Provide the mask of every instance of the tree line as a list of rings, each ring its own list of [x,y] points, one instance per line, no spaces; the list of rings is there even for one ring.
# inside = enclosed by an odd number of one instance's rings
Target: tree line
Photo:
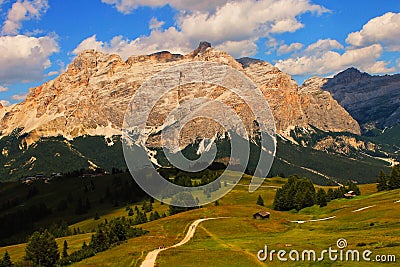
[[[377,179],[377,187],[378,191],[390,190],[399,189],[400,187],[400,165],[395,165],[397,166],[393,166],[391,171],[389,175],[387,175],[384,171],[380,171],[380,172]]]
[[[327,192],[324,189],[320,188],[316,190],[311,180],[307,178],[301,178],[296,175],[289,177],[288,182],[283,187],[278,189],[274,199],[273,206],[275,210],[286,211],[292,210],[294,209],[298,211],[304,208],[312,206],[316,204],[321,207],[326,206],[329,201],[340,198],[344,198],[344,194],[352,190],[356,195],[360,195],[360,191],[357,185],[349,180],[347,186],[342,186],[335,189],[329,188]],[[257,204],[261,203],[261,200],[257,200]]]
[[[130,238],[138,237],[149,232],[140,228],[132,227],[135,223],[132,218],[127,219],[124,217],[118,217],[108,221],[106,220],[98,225],[96,231],[91,237],[89,244],[83,243],[81,249],[68,254],[68,244],[66,240],[64,240],[62,251],[60,254],[60,252],[54,236],[51,232],[47,230],[36,231],[29,237],[25,251],[24,261],[17,263],[17,265],[26,266],[42,266],[47,267],[59,265],[63,266],[78,262],[86,258],[96,255],[96,253],[107,250],[111,247],[116,246]],[[3,257],[0,261],[0,266],[9,267],[14,265],[8,252],[6,251]]]

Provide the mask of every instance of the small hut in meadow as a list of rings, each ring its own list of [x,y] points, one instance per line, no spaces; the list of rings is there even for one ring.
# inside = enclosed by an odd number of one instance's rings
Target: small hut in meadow
[[[254,214],[253,213],[253,218],[256,219],[266,219],[270,218],[270,212],[266,211],[260,211],[258,212]]]
[[[344,197],[348,199],[354,198],[356,195],[354,191],[348,191],[348,192],[344,194]]]

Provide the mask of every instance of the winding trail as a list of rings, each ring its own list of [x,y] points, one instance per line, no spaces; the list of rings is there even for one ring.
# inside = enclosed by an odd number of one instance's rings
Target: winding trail
[[[258,187],[263,188],[275,188],[277,189],[283,187],[281,186],[266,185],[262,185]],[[236,184],[230,183],[229,182],[226,184],[231,185],[240,186],[244,186],[249,187],[249,185],[247,184],[239,184],[241,183]]]
[[[199,219],[195,221],[190,225],[188,230],[184,238],[178,243],[168,247],[163,248],[159,248],[149,252],[144,260],[140,266],[143,267],[154,267],[156,259],[159,253],[165,250],[178,247],[183,245],[190,241],[190,240],[194,235],[198,225],[202,222],[208,220],[218,219],[225,218],[230,218],[228,217],[218,217],[216,218],[209,218]],[[324,218],[319,219],[305,220],[301,220],[289,221],[293,223],[303,224],[309,222],[314,222],[330,220],[336,218],[336,216],[333,216]],[[365,210],[377,206],[375,205],[371,205],[373,206],[368,206],[357,209],[352,211],[353,213]],[[394,201],[394,203],[400,203],[400,200],[396,200],[398,201]],[[267,187],[275,187],[273,186],[264,186]]]
[[[336,217],[337,216],[333,216],[324,218],[319,219],[305,220],[290,221],[290,222],[295,223],[302,224],[308,222],[312,222],[323,221],[332,219]]]
[[[181,246],[185,244],[190,241],[190,239],[194,236],[197,226],[202,222],[208,220],[218,219],[225,218],[229,218],[227,217],[219,217],[215,218],[211,218],[199,219],[193,222],[189,227],[189,229],[184,238],[178,243],[169,247],[161,248],[156,249],[148,253],[141,265],[141,267],[154,267],[156,259],[159,253],[165,250]]]
[[[371,208],[377,206],[375,205],[370,205],[372,206],[368,206],[351,211],[354,213],[354,212],[358,212],[363,210]]]

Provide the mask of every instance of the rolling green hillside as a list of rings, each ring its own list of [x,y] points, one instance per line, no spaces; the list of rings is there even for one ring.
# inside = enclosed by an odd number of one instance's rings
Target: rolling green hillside
[[[37,180],[27,184],[19,182],[6,182],[0,183],[0,245],[18,243],[25,240],[28,235],[42,227],[48,228],[53,227],[60,228],[62,223],[73,224],[89,218],[94,218],[96,213],[100,216],[118,207],[126,207],[125,203],[141,202],[147,198],[147,196],[134,181],[129,173],[118,173],[118,174],[87,177],[60,177],[47,181]],[[94,228],[85,230],[89,231]]]
[[[276,190],[275,186],[281,186],[287,179],[277,178],[267,179],[255,193],[248,193],[249,176],[245,176],[235,188],[220,200],[218,206],[211,204],[202,208],[178,214],[140,225],[144,229],[149,230],[149,234],[128,240],[120,245],[73,265],[76,266],[139,266],[148,252],[162,245],[169,246],[177,243],[182,239],[191,223],[198,218],[222,217],[226,218],[203,222],[197,229],[194,237],[188,244],[162,252],[157,256],[157,266],[268,266],[281,265],[276,259],[272,262],[260,262],[257,258],[257,252],[266,245],[271,249],[289,251],[293,249],[299,250],[312,249],[320,251],[329,247],[336,249],[336,241],[340,238],[346,239],[348,244],[347,249],[371,250],[374,255],[395,255],[399,261],[400,231],[400,203],[396,202],[400,197],[400,190],[376,192],[376,184],[360,185],[362,195],[351,199],[340,199],[329,202],[327,206],[322,208],[315,206],[298,211],[281,212],[272,210],[272,203]],[[96,221],[91,218],[83,219],[69,227],[79,227],[84,231],[90,231],[98,223],[125,213],[125,208],[114,208],[103,212],[100,220]],[[335,263],[325,260],[317,263],[301,263],[307,266],[376,266],[376,262],[367,262]],[[24,253],[24,243],[0,248],[0,255],[7,250],[13,261],[20,261]],[[71,245],[71,252],[79,247],[79,243],[89,239],[87,234],[57,239],[60,247],[64,239]],[[254,220],[252,215],[259,210],[271,211],[271,218],[264,220]],[[264,198],[264,208],[255,204],[259,194]],[[327,218],[332,216],[330,220],[307,222],[300,224],[292,221],[306,221]],[[156,201],[154,208],[161,211],[167,207]],[[298,266],[300,262],[286,262],[283,266]],[[396,263],[386,263],[385,266],[397,266]]]

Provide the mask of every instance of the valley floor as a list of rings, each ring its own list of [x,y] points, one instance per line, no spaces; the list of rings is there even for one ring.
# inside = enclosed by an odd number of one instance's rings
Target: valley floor
[[[296,212],[282,212],[271,210],[276,189],[272,186],[281,186],[284,180],[276,178],[266,180],[261,188],[254,193],[249,193],[246,186],[237,186],[219,201],[219,206],[209,205],[199,209],[178,214],[140,225],[150,233],[137,238],[133,238],[122,244],[76,264],[73,266],[140,266],[148,253],[162,246],[168,247],[178,243],[184,238],[194,221],[203,218],[228,217],[224,219],[202,221],[192,233],[193,237],[187,243],[159,252],[156,261],[156,266],[278,266],[377,266],[378,262],[332,262],[327,258],[320,262],[296,262],[290,261],[283,263],[278,261],[275,254],[273,260],[260,261],[256,254],[267,245],[269,250],[314,250],[319,252],[330,247],[337,249],[337,239],[345,239],[347,243],[345,250],[357,249],[361,252],[368,249],[372,251],[371,259],[378,255],[395,255],[397,263],[385,263],[385,266],[398,266],[400,259],[400,190],[376,192],[376,184],[360,185],[362,195],[351,199],[332,200],[325,208],[315,206]],[[68,241],[71,252],[79,248],[84,240],[90,240],[90,233],[58,239],[59,248],[64,240]],[[24,252],[24,244],[0,248],[0,254],[7,250],[14,262],[22,259]],[[84,230],[91,230],[96,222],[92,218],[73,225]],[[270,219],[254,220],[252,214],[262,210],[268,210],[271,214]],[[107,214],[101,215],[101,220],[127,213],[121,208]],[[266,207],[256,206],[257,195],[262,195]],[[157,202],[154,205],[155,210],[165,211],[168,207]],[[249,180],[244,179],[240,182],[247,185]]]

